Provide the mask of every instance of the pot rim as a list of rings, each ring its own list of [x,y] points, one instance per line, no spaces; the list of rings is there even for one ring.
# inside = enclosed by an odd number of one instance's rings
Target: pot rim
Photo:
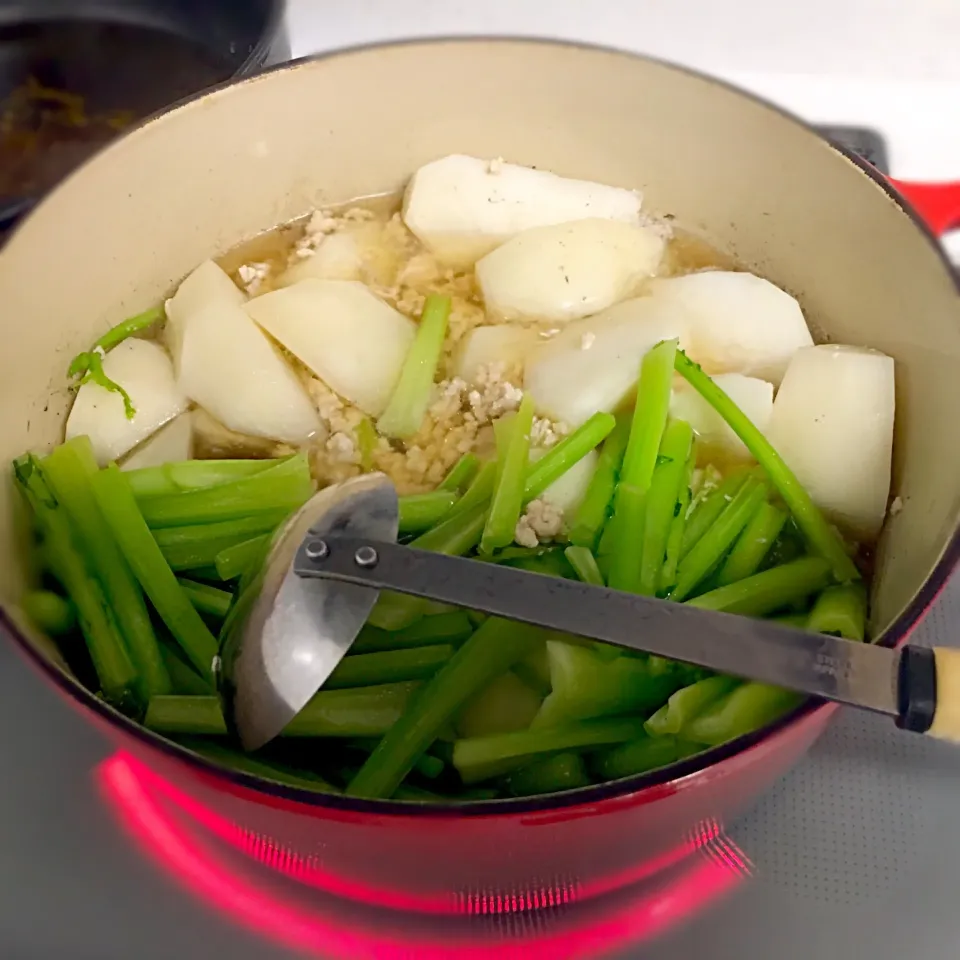
[[[530,798],[429,803],[389,800],[367,800],[306,790],[222,766],[142,726],[111,707],[41,654],[17,626],[5,608],[0,606],[0,632],[10,636],[29,658],[62,692],[141,743],[191,767],[197,773],[244,795],[252,793],[260,800],[298,808],[312,808],[343,816],[433,819],[466,817],[502,818],[562,811],[566,818],[599,813],[595,806],[619,799],[633,805],[651,801],[686,788],[736,758],[743,757],[819,713],[834,712],[836,704],[810,699],[768,726],[674,764],[631,777],[560,793]],[[448,35],[359,44],[293,59],[246,77],[236,77],[189,96],[145,118],[73,171],[68,180],[123,140],[151,124],[228,89],[256,83],[278,72],[296,70],[320,61],[401,46],[502,44],[570,48],[644,61],[714,84],[768,109],[824,140],[809,123],[759,96],[722,79],[670,61],[606,45],[558,39],[501,35],[452,36]],[[877,643],[888,648],[905,643],[946,584],[960,560],[960,530],[958,526],[926,581]],[[910,219],[929,244],[960,295],[960,275],[955,272],[941,244],[919,214],[878,170],[844,147],[824,139],[827,147],[860,170]],[[58,191],[56,187],[40,202],[42,206]],[[282,3],[274,4],[274,13],[284,8]]]

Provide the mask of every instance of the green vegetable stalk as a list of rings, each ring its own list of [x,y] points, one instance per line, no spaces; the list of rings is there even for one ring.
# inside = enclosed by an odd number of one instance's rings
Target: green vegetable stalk
[[[584,787],[590,784],[590,779],[582,758],[578,754],[569,752],[560,754],[529,764],[507,776],[506,786],[509,793],[516,797],[536,796]]]
[[[440,484],[439,489],[459,494],[471,483],[481,466],[481,460],[473,453],[466,453],[460,458]]]
[[[25,594],[21,602],[21,607],[26,615],[37,628],[53,637],[65,635],[76,625],[77,620],[75,607],[70,600],[48,590],[32,590]]]
[[[79,623],[105,699],[122,711],[132,714],[137,712],[137,697],[135,690],[137,675],[100,585],[89,570],[75,543],[75,537],[65,510],[59,505],[45,483],[38,459],[32,455],[25,455],[14,462],[16,480],[33,512],[44,542],[44,551],[53,573],[64,587],[77,612]]]
[[[200,489],[234,481],[258,474],[282,463],[284,459],[240,460],[195,460],[171,462],[158,466],[125,471],[125,475],[135,495],[139,499],[157,496],[172,495]]]
[[[448,660],[455,650],[452,645],[437,644],[422,647],[367,653],[350,654],[339,663],[322,687],[327,690],[362,687],[400,681],[425,679],[434,675],[440,666]]]
[[[683,736],[690,723],[715,701],[730,692],[740,682],[733,678],[724,676],[712,676],[676,691],[663,706],[646,721],[645,730],[650,736],[657,737],[676,735]]]
[[[480,541],[480,552],[488,555],[498,548],[506,547],[513,542],[515,530],[523,506],[524,488],[528,462],[530,438],[534,409],[532,397],[528,394],[523,399],[510,427],[508,440],[498,452],[497,475],[489,511]]]
[[[565,557],[571,565],[580,581],[596,586],[604,586],[604,581],[595,558],[589,549],[583,546],[571,545],[564,550]]]
[[[718,572],[717,584],[721,586],[737,582],[756,573],[773,547],[787,519],[786,513],[774,505],[765,502],[757,509]]]
[[[721,744],[765,726],[800,704],[804,698],[799,694],[776,687],[759,683],[749,682],[742,684],[709,706],[686,726],[685,737],[693,742],[712,746]]]
[[[138,507],[137,502],[125,478],[114,463],[91,478],[94,495],[109,529],[140,584],[160,616],[191,662],[204,678],[211,677],[213,660],[218,651],[217,642],[183,591],[157,545]]]
[[[404,361],[398,382],[388,403],[377,424],[380,433],[388,437],[404,439],[414,436],[419,430],[428,406],[447,328],[451,307],[450,297],[431,294],[426,299],[415,339]]]
[[[691,606],[748,616],[761,617],[774,613],[794,603],[802,601],[821,590],[828,584],[830,577],[829,563],[820,557],[808,557],[766,570],[733,584],[717,588],[686,601]]]
[[[605,781],[614,780],[636,775],[677,762],[681,757],[681,749],[675,737],[668,736],[656,738],[644,735],[627,742],[595,752],[590,758],[590,768],[598,778]]]
[[[55,448],[40,464],[42,473],[54,495],[65,511],[78,535],[77,542],[100,583],[138,675],[137,692],[144,706],[152,696],[170,692],[170,680],[162,659],[158,643],[140,587],[115,540],[110,534],[94,494],[94,483],[99,473],[90,438],[85,436],[75,438]]]
[[[419,533],[429,529],[447,514],[459,498],[455,492],[440,489],[426,493],[405,495],[398,498],[399,506],[399,534]]]
[[[233,599],[233,595],[227,591],[209,585],[178,577],[177,581],[197,611],[220,620],[225,618]]]
[[[155,496],[143,500],[140,505],[143,517],[151,528],[172,527],[242,519],[256,513],[291,511],[300,507],[314,493],[315,485],[311,477],[306,452],[289,458],[266,470],[231,482],[178,494]]]
[[[600,655],[590,645],[550,639],[547,643],[551,689],[533,723],[532,728],[547,727],[570,721],[623,714],[644,715],[654,710],[664,703],[682,681],[674,671],[658,675],[652,674],[645,659],[629,656],[621,656],[611,660]]]
[[[765,484],[751,477],[741,488],[714,524],[679,563],[677,574],[677,584],[670,597],[678,602],[689,597],[700,582],[715,569],[731,546],[737,539],[766,498],[767,490]]]
[[[615,427],[603,443],[596,468],[583,500],[575,515],[570,532],[571,543],[593,549],[606,520],[613,500],[617,477],[630,433],[631,421],[625,417],[617,419]]]
[[[386,734],[346,790],[348,795],[371,798],[387,798],[393,795],[416,761],[429,747],[467,699],[530,652],[544,635],[536,628],[491,616],[454,654],[422,689],[418,696],[395,725]]]
[[[611,718],[576,721],[556,726],[496,735],[456,740],[453,751],[453,762],[464,782],[469,784],[488,777],[491,767],[500,763],[550,753],[591,748],[626,742],[643,734],[643,721],[637,718]]]
[[[327,691],[320,690],[282,732],[285,737],[334,737],[341,738],[364,737],[381,737],[391,728],[406,709],[420,685],[416,680],[369,687]],[[218,696],[169,696],[154,698],[149,705],[144,723],[146,727],[160,733],[223,736],[227,733]]]
[[[450,612],[426,617],[401,630],[391,632],[367,625],[363,629],[350,648],[350,653],[366,653],[426,646],[434,644],[458,644],[467,638],[473,631],[474,627],[467,613],[461,610],[455,610]]]
[[[678,565],[692,496],[690,481],[695,466],[696,454],[695,449],[691,449],[680,483],[675,515],[671,522],[667,537],[664,562],[659,577],[657,592],[664,597],[676,586]]]
[[[739,470],[729,474],[714,490],[704,493],[694,507],[687,520],[680,547],[679,559],[685,557],[713,525],[749,478],[751,474],[745,470]]]
[[[538,460],[530,466],[524,483],[523,502],[525,503],[541,495],[545,490],[594,449],[612,432],[616,424],[615,418],[610,414],[599,412],[592,416],[583,424],[551,448]]]
[[[865,636],[867,601],[866,591],[862,584],[856,583],[826,588],[818,598],[806,622],[806,628],[811,632],[836,635],[851,641],[863,641]]]
[[[215,564],[217,556],[223,551],[260,535],[272,533],[289,514],[286,509],[253,514],[246,518],[185,526],[162,528],[154,531],[154,537],[169,565],[176,571],[191,570]]]
[[[828,560],[834,578],[839,584],[860,579],[860,575],[835,529],[830,526],[794,474],[762,433],[733,402],[722,389],[681,351],[676,351],[675,368],[723,418],[740,438],[757,461],[764,469],[797,523],[814,552]]]
[[[242,541],[225,548],[218,553],[214,559],[215,567],[219,578],[223,581],[229,581],[242,576],[262,555],[264,549],[270,538],[266,536],[260,536]]]
[[[686,486],[688,463],[693,441],[693,430],[687,422],[674,420],[668,423],[664,431],[657,462],[646,501],[641,565],[637,592],[651,597],[657,592],[666,555],[668,537],[675,517],[682,488]]]

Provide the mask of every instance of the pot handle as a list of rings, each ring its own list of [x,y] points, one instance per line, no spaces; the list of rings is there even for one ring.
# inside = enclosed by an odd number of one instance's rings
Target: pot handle
[[[913,207],[927,225],[937,236],[941,236],[954,227],[960,226],[960,181],[951,181],[939,183],[927,183],[906,181],[889,178],[891,184]]]

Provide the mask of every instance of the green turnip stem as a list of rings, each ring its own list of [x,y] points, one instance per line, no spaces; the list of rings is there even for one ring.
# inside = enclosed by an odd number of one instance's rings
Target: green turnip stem
[[[82,377],[81,383],[93,382],[112,392],[118,393],[122,398],[127,419],[132,419],[136,412],[128,393],[118,384],[107,376],[103,368],[102,361],[104,354],[122,341],[156,323],[164,317],[163,307],[156,307],[123,321],[109,330],[97,340],[91,349],[76,356],[72,361],[68,369],[68,375],[72,377]]]
[[[739,470],[728,476],[712,491],[704,495],[694,507],[687,520],[683,534],[678,561],[686,556],[706,532],[710,529],[750,476],[749,471]]]
[[[611,550],[609,562],[608,585],[614,589],[630,592],[635,592],[639,584],[643,552],[644,528],[646,512],[646,494],[638,487],[621,482],[617,485],[614,513],[608,522],[610,528]]]
[[[620,475],[621,483],[636,487],[643,492],[647,490],[651,482],[664,429],[666,425],[673,382],[674,358],[677,353],[678,340],[668,340],[660,343],[645,355],[641,364],[632,425]]]
[[[126,319],[117,324],[96,340],[90,350],[80,354],[73,359],[68,369],[68,375],[72,377],[84,374],[89,369],[91,353],[105,353],[125,340],[159,322],[164,318],[164,310],[163,306],[158,306]]]
[[[445,520],[451,520],[455,517],[481,506],[485,508],[488,504],[496,483],[497,465],[495,461],[487,461],[481,465],[464,493],[451,509]]]
[[[171,641],[170,643],[161,643],[161,652],[166,668],[171,679],[171,693],[175,695],[206,696],[213,694],[215,690],[213,682],[202,678],[190,665],[185,662],[174,648],[175,644]]]
[[[804,698],[799,694],[776,687],[748,681],[713,703],[689,723],[685,731],[685,738],[693,742],[713,746],[721,744],[753,731],[775,720],[788,710],[798,705]]]
[[[574,545],[566,548],[564,554],[577,576],[582,582],[597,586],[604,586],[604,581],[595,558],[590,550],[583,546]]]
[[[383,738],[346,790],[348,795],[371,798],[390,798],[418,759],[426,751],[464,703],[479,690],[530,652],[542,639],[544,633],[536,628],[490,616],[425,685],[398,722]]]
[[[481,460],[473,453],[466,453],[454,465],[440,484],[438,489],[460,493],[471,483],[481,466]]]
[[[837,635],[848,640],[857,641],[864,641],[865,631],[867,600],[866,591],[860,583],[826,588],[814,604],[805,627],[812,632]]]
[[[160,653],[158,642],[140,586],[118,544],[108,528],[94,494],[94,482],[100,473],[89,437],[82,435],[55,448],[40,464],[47,485],[68,516],[71,525],[78,535],[76,542],[102,588],[137,674],[136,689],[143,705],[153,696],[171,692],[170,680]]]
[[[451,308],[451,299],[447,296],[432,294],[426,297],[415,339],[404,361],[397,384],[389,401],[377,424],[380,434],[391,438],[404,439],[414,436],[419,430],[430,401],[437,367],[441,354]]]
[[[530,434],[533,420],[534,406],[532,396],[525,394],[510,428],[509,439],[498,456],[496,481],[480,543],[480,551],[488,555],[498,548],[505,547],[513,542],[516,526],[522,510],[529,453]]]
[[[162,528],[154,531],[154,536],[166,560],[174,571],[191,570],[215,564],[216,558],[222,551],[258,536],[272,532],[290,513],[286,509],[253,514],[249,517],[206,524]]]
[[[374,465],[374,455],[379,439],[376,429],[369,417],[363,416],[357,426],[355,432],[357,445],[360,455],[361,468],[366,472],[372,470]]]
[[[234,596],[227,591],[202,583],[178,577],[177,581],[197,611],[222,620],[226,615]]]
[[[237,460],[195,460],[172,462],[158,466],[124,471],[135,495],[138,499],[182,493],[231,482],[261,473],[284,462],[280,459],[254,460],[241,459]]]
[[[645,730],[651,736],[683,735],[687,726],[711,704],[732,690],[739,683],[736,679],[724,676],[714,676],[699,681],[683,688],[672,694],[666,703],[645,722]]]
[[[714,570],[765,500],[768,491],[765,484],[751,477],[741,488],[713,525],[678,564],[677,583],[670,597],[679,602],[690,596],[698,584]]]
[[[433,526],[448,513],[458,499],[457,493],[446,490],[437,490],[432,492],[405,495],[398,498],[399,506],[399,530],[400,534],[418,533],[426,530]]]
[[[805,613],[788,613],[779,615],[770,618],[772,622],[780,623],[785,626],[793,627],[799,629],[807,629],[809,614]]]
[[[355,688],[400,681],[425,679],[434,675],[439,667],[450,658],[454,651],[453,645],[436,644],[428,646],[377,652],[351,654],[342,660],[324,684],[324,689]]]
[[[417,680],[375,686],[331,691],[321,690],[285,728],[282,735],[290,737],[382,737],[407,708],[413,695],[422,686]],[[225,736],[227,732],[218,696],[205,696],[168,696],[155,698],[150,702],[144,723],[148,728],[160,733]]]
[[[45,554],[53,573],[65,589],[76,610],[82,632],[105,699],[122,711],[130,714],[137,713],[136,672],[99,583],[92,574],[75,544],[77,538],[66,512],[56,501],[43,478],[38,459],[32,455],[26,455],[14,461],[15,475],[20,488],[31,508],[44,541]]]
[[[675,587],[677,580],[677,572],[692,494],[689,484],[695,466],[696,454],[695,449],[691,449],[680,484],[675,515],[671,521],[666,541],[664,562],[659,576],[658,591],[661,595],[666,595]]]
[[[549,753],[605,746],[629,741],[643,734],[643,721],[638,718],[614,718],[585,720],[523,731],[456,740],[453,750],[453,762],[465,783],[476,782],[478,772],[484,770],[483,779],[487,776],[485,768],[492,764]]]
[[[458,643],[464,640],[472,633],[474,628],[467,614],[461,610],[425,617],[410,626],[398,631],[390,632],[366,625],[350,648],[350,653],[364,653],[420,647],[438,643]]]
[[[507,789],[513,796],[521,797],[552,793],[587,786],[590,782],[583,760],[578,754],[569,752],[555,755],[529,764],[509,775],[506,781]]]
[[[306,453],[301,453],[259,473],[227,483],[182,493],[147,498],[140,503],[144,518],[150,527],[158,528],[207,523],[243,518],[255,513],[291,511],[300,507],[314,493],[314,483],[311,477]]]
[[[763,571],[736,583],[717,588],[687,601],[689,605],[701,608],[756,617],[766,616],[792,604],[803,600],[825,587],[830,579],[830,565],[825,559],[818,557],[808,557]]]
[[[260,536],[237,543],[222,550],[217,554],[214,561],[218,576],[223,581],[229,581],[242,576],[260,554],[268,537]]]
[[[66,634],[76,625],[77,620],[75,607],[69,599],[47,590],[33,590],[26,593],[21,601],[21,608],[35,626],[50,636],[54,637]]]
[[[652,737],[645,735],[619,745],[598,751],[590,757],[590,768],[601,780],[616,780],[662,767],[680,760],[681,752],[675,737]]]
[[[631,421],[623,416],[617,419],[616,425],[603,443],[596,468],[583,500],[575,515],[570,532],[570,539],[573,544],[593,549],[606,520],[613,500],[617,477],[630,433]]]
[[[786,521],[788,515],[775,505],[764,502],[753,515],[718,572],[717,584],[721,586],[736,582],[752,575],[759,570],[765,558],[772,548]]]
[[[598,411],[583,424],[551,448],[538,460],[530,466],[524,484],[523,501],[527,502],[538,497],[550,486],[592,450],[596,448],[613,430],[617,420],[610,414]]]
[[[764,469],[814,552],[828,560],[834,579],[840,583],[861,579],[860,575],[837,532],[828,523],[789,467],[758,428],[733,402],[720,387],[681,351],[676,351],[675,368],[720,415],[740,438],[757,461]]]
[[[665,559],[668,536],[677,513],[677,506],[681,489],[686,486],[688,465],[694,432],[688,423],[678,420],[668,422],[663,434],[658,459],[647,496],[640,572],[637,593],[652,596],[657,592]]]
[[[176,580],[139,509],[135,498],[124,476],[114,463],[92,478],[94,494],[108,527],[140,584],[156,610],[190,661],[204,678],[212,676],[212,664],[218,650],[217,642]]]

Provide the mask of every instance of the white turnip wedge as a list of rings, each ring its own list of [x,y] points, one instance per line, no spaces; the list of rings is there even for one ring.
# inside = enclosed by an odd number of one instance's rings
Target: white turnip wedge
[[[120,466],[125,471],[160,466],[166,463],[183,461],[191,459],[193,444],[193,432],[192,419],[189,412],[185,412],[166,424],[149,438],[132,450]]]
[[[360,280],[363,264],[362,245],[354,232],[340,232],[325,237],[312,255],[295,263],[280,275],[276,283],[277,288],[286,287],[305,279],[338,280]]]
[[[532,395],[537,413],[576,428],[596,412],[613,412],[629,397],[636,386],[641,359],[657,342],[682,336],[685,330],[683,310],[652,297],[642,297],[623,302],[591,317],[571,322],[556,336],[533,350],[527,357],[524,375],[524,390]]]
[[[748,273],[710,270],[675,278],[654,280],[648,289],[653,297],[684,310],[689,318],[687,333],[681,344],[688,356],[709,374],[738,373],[767,380],[778,386],[790,359],[799,348],[812,345],[813,341],[799,305],[795,299],[768,281]]]
[[[868,543],[877,537],[884,518],[890,487],[895,402],[893,358],[877,351],[858,347],[825,344],[800,350],[791,361],[775,399],[767,431],[767,437],[823,512],[846,532]]]
[[[416,334],[416,324],[370,292],[361,282],[308,279],[249,301],[245,308],[248,315],[328,386],[371,416],[378,417],[383,412],[399,377],[404,360]]]
[[[166,301],[165,312],[167,320],[164,330],[164,338],[173,359],[175,371],[179,371],[180,355],[184,330],[191,316],[212,305],[219,304],[238,306],[245,302],[246,296],[222,269],[211,259],[202,263],[183,280],[174,295]]]
[[[161,346],[145,340],[129,339],[119,344],[104,357],[102,363],[104,374],[127,392],[135,412],[134,417],[128,417],[122,395],[91,381],[84,383],[79,389],[66,424],[66,440],[83,435],[89,436],[98,462],[101,466],[124,455],[186,409],[188,401],[176,384],[170,359]]]
[[[497,160],[490,161],[461,155],[452,155],[427,164],[416,171],[410,181],[404,199],[403,218],[406,225],[437,258],[451,266],[468,266],[510,238],[527,229],[593,217],[636,224],[640,222],[641,196],[635,191],[574,179]]]
[[[504,319],[531,318],[561,323],[594,314],[635,293],[641,282],[654,274],[662,258],[664,239],[651,229],[619,221],[591,218],[572,222],[529,229],[517,235],[481,259],[476,265],[476,274],[488,312]]]
[[[186,394],[228,428],[242,434],[300,444],[321,431],[319,418],[299,379],[265,335],[240,306],[219,302],[211,305],[190,317],[183,335],[179,380],[180,387]]]
[[[544,342],[536,329],[515,324],[504,323],[474,328],[463,337],[454,354],[452,369],[454,375],[469,383],[475,383],[482,367],[490,368],[499,364],[506,372],[521,367],[527,354],[537,345]]]

